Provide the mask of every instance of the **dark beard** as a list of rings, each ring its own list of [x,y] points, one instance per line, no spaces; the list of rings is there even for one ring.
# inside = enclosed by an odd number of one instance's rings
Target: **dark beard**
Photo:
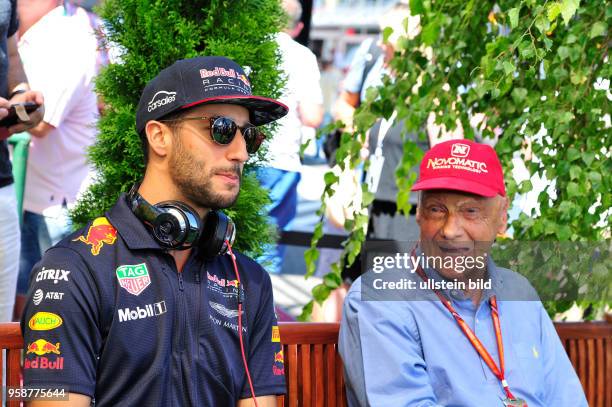
[[[239,195],[239,189],[235,196],[227,198],[215,191],[212,184],[212,177],[216,171],[223,172],[234,172],[240,179],[239,186],[241,181],[241,173],[239,164],[234,164],[233,166],[225,168],[210,169],[202,162],[197,160],[186,150],[181,142],[178,136],[175,140],[176,149],[171,158],[169,164],[169,171],[171,177],[180,191],[188,200],[201,207],[215,210],[220,209],[224,209],[233,206]]]

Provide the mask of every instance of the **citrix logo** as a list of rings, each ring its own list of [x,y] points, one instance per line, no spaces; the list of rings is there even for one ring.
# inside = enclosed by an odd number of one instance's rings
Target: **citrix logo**
[[[138,306],[134,310],[127,307],[118,311],[119,318],[119,322],[131,321],[134,320],[143,319],[163,314],[167,312],[165,301],[155,303],[146,305],[142,308]]]

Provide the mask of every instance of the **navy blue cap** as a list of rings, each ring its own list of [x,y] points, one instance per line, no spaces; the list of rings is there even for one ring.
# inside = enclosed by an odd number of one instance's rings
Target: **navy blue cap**
[[[157,120],[179,110],[203,104],[233,104],[243,106],[250,111],[250,122],[254,125],[263,125],[279,119],[287,114],[288,110],[287,106],[273,99],[252,95],[250,82],[242,67],[235,62],[225,57],[215,56],[202,56],[188,59],[179,60],[163,70],[145,86],[138,104],[136,115],[136,127],[139,134],[143,131],[147,122],[151,120]]]

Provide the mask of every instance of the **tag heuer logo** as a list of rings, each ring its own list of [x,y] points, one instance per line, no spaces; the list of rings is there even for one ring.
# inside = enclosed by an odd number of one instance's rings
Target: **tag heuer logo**
[[[122,265],[116,269],[116,273],[120,286],[130,293],[137,296],[145,290],[151,283],[150,277],[145,263],[135,265]]]
[[[470,146],[465,144],[457,143],[452,146],[451,153],[452,156],[460,158],[464,158],[468,156],[470,150]]]

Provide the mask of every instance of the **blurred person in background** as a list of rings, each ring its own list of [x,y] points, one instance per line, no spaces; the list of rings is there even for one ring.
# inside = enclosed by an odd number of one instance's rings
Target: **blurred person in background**
[[[47,108],[42,122],[28,131],[32,137],[29,154],[24,199],[24,219],[22,227],[21,254],[18,293],[26,294],[30,272],[45,250],[70,233],[71,229],[67,209],[75,203],[80,192],[86,188],[92,174],[87,158],[87,150],[94,142],[97,132],[98,105],[94,87],[94,78],[98,69],[98,42],[93,30],[91,16],[82,8],[56,0],[21,0],[18,7],[21,24],[19,31],[19,51],[31,83],[42,91],[47,102]]]
[[[43,114],[43,95],[39,92],[31,91],[17,48],[17,31],[19,27],[16,0],[0,0],[0,121],[8,115],[8,108],[14,103],[33,102],[41,106],[38,110],[29,114],[29,120],[17,124],[8,128],[0,126],[0,322],[10,321],[12,316],[18,272],[20,245],[19,217],[8,147],[6,139],[12,134],[21,132],[39,123]]]
[[[289,113],[279,121],[275,135],[268,144],[268,162],[257,170],[258,178],[262,186],[270,191],[271,203],[267,209],[278,230],[282,231],[296,215],[298,195],[297,186],[300,180],[301,161],[299,156],[302,134],[302,126],[317,127],[321,124],[323,117],[323,98],[320,86],[320,73],[315,55],[306,47],[293,40],[303,28],[301,20],[302,8],[298,0],[283,0],[282,5],[289,18],[289,24],[286,30],[277,34],[276,40],[281,57],[281,68],[286,76],[286,85],[279,100],[289,108]],[[262,262],[267,271],[275,273],[281,271],[284,246],[275,246],[257,260]]]

